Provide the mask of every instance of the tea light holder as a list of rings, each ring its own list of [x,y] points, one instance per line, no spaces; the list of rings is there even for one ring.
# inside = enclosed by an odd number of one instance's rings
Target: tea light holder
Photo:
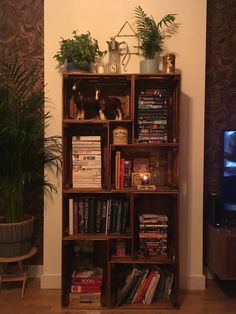
[[[141,174],[141,185],[149,185],[150,183],[150,175],[145,174]]]

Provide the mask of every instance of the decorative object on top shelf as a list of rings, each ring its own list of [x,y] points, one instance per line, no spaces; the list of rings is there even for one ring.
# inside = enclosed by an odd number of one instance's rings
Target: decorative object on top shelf
[[[116,41],[114,37],[113,38],[112,36],[110,41],[107,41],[109,54],[108,69],[108,73],[120,73],[121,69],[121,64],[125,67],[124,68],[124,71],[126,71],[126,67],[129,60],[129,48],[126,42],[125,41],[119,42]],[[120,58],[121,54],[123,57],[122,61],[120,65]]]
[[[168,14],[163,17],[159,22],[156,22],[152,16],[148,16],[144,11],[140,5],[135,8],[135,14],[137,30],[137,34],[139,38],[140,42],[139,48],[142,50],[145,57],[145,60],[140,61],[140,73],[156,73],[158,69],[158,63],[157,65],[156,54],[162,53],[163,49],[164,39],[170,36],[176,32],[177,26],[175,22],[175,14]],[[164,33],[163,26],[167,27]]]
[[[0,164],[0,213],[2,215],[0,226],[0,257],[8,257],[26,254],[30,250],[31,244],[31,238],[33,230],[33,218],[28,216],[38,211],[36,204],[37,201],[32,199],[32,193],[37,193],[41,194],[43,187],[48,188],[48,193],[57,189],[44,175],[44,167],[46,166],[58,173],[61,157],[61,147],[60,138],[56,136],[44,137],[44,131],[47,127],[50,116],[49,112],[44,112],[43,108],[45,100],[44,91],[44,86],[37,87],[39,79],[38,71],[34,68],[30,69],[26,69],[18,60],[13,63],[0,62],[0,116],[2,117],[0,124],[0,149],[1,153]],[[27,235],[25,240],[22,236]],[[9,237],[11,233],[13,238]]]
[[[99,48],[98,41],[92,37],[89,31],[87,33],[78,35],[76,31],[72,31],[73,37],[72,39],[67,39],[61,38],[59,51],[53,56],[58,62],[60,66],[67,64],[67,70],[78,70],[87,71],[87,72],[91,70],[91,64],[95,62],[95,57],[97,56],[101,57],[105,55],[108,51],[100,51]]]
[[[175,55],[173,54],[167,54],[163,56],[163,72],[168,74],[169,73],[175,73]]]

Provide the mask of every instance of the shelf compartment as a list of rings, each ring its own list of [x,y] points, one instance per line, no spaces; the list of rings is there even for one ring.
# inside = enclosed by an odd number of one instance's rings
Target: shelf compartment
[[[120,107],[123,114],[123,121],[132,118],[131,103],[131,75],[118,75],[114,76],[106,75],[97,75],[69,74],[64,76],[63,85],[63,115],[64,119],[69,119],[76,120],[76,119],[82,107],[85,112],[85,123],[89,123],[89,119],[99,120],[99,109],[105,107],[104,114],[105,112],[106,119],[114,119],[113,114],[108,109],[118,105]]]
[[[166,264],[159,265],[153,264],[138,264],[131,262],[125,263],[111,263],[109,268],[110,272],[111,285],[110,298],[111,303],[108,305],[111,307],[116,307],[120,309],[136,309],[173,308],[178,306],[178,273],[176,265]],[[155,274],[160,276],[157,280],[157,286],[153,288],[155,291],[150,304],[141,303],[144,297],[150,284],[154,285],[149,279],[154,272],[159,272]],[[146,280],[146,289],[144,288],[145,284]]]
[[[178,146],[177,144],[156,145],[141,145],[132,144],[130,145],[111,145],[111,155],[110,159],[111,161],[110,165],[111,169],[111,188],[114,189],[132,188],[137,189],[137,185],[142,185],[141,180],[135,179],[139,175],[140,179],[143,173],[150,175],[149,176],[149,182],[156,190],[160,189],[164,190],[167,186],[171,190],[173,189],[178,190],[179,180],[179,169]],[[140,189],[139,192],[144,191]],[[146,192],[151,190],[145,190]]]
[[[107,267],[107,242],[102,241],[82,240],[77,240],[73,241],[62,241],[62,254],[63,252],[62,264],[64,268],[62,280],[62,306],[70,308],[102,308],[107,307],[108,291],[106,283],[108,279],[107,276],[108,272]],[[90,268],[87,269],[92,269],[94,267],[99,267],[103,269],[103,279],[101,289],[101,306],[87,306],[83,304],[78,306],[70,306],[70,300],[69,296],[71,291],[71,286],[72,282],[71,280],[73,271],[77,271],[84,270],[86,266]],[[103,254],[99,254],[101,250],[103,250]]]
[[[134,194],[134,249],[135,255],[141,260],[165,260],[165,259],[172,263],[178,261],[178,235],[177,230],[178,222],[178,195],[166,195],[164,194],[160,195]],[[143,223],[140,219],[144,219],[153,214],[153,218],[148,221],[147,218]],[[156,219],[154,215],[158,215]]]

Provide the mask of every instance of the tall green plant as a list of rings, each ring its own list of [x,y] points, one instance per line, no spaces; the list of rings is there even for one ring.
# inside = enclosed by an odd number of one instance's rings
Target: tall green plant
[[[136,20],[137,34],[140,41],[139,47],[143,52],[146,58],[150,59],[154,58],[156,53],[160,53],[163,49],[164,39],[169,36],[174,32],[174,28],[169,27],[175,22],[175,14],[168,14],[163,17],[159,22],[156,22],[152,16],[148,16],[144,11],[141,6],[137,6],[134,11]],[[165,31],[164,31],[163,27],[166,27]],[[167,31],[169,32],[167,35]]]
[[[44,166],[52,167],[57,173],[60,168],[61,154],[61,142],[58,136],[45,137],[44,132],[48,125],[50,113],[43,110],[45,100],[44,87],[37,87],[39,80],[39,72],[35,69],[26,69],[17,61],[12,64],[10,63],[0,62],[0,166],[0,212],[4,215],[6,222],[14,222],[23,220],[28,207],[27,200],[27,190],[33,186],[38,190],[44,187],[48,188],[48,191],[56,190],[55,186],[49,182],[43,171]]]

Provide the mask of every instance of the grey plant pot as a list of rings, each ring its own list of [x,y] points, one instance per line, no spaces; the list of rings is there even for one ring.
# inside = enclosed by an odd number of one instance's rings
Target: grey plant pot
[[[20,256],[28,253],[32,246],[31,239],[33,234],[34,222],[34,217],[30,216],[25,221],[14,223],[0,223],[0,257],[11,257]]]
[[[157,73],[158,71],[158,61],[155,59],[146,59],[141,61],[140,62],[140,73],[143,74],[148,74]]]
[[[91,65],[89,64],[73,65],[72,63],[67,63],[67,70],[69,71],[80,70],[78,71],[90,72],[91,70]]]

